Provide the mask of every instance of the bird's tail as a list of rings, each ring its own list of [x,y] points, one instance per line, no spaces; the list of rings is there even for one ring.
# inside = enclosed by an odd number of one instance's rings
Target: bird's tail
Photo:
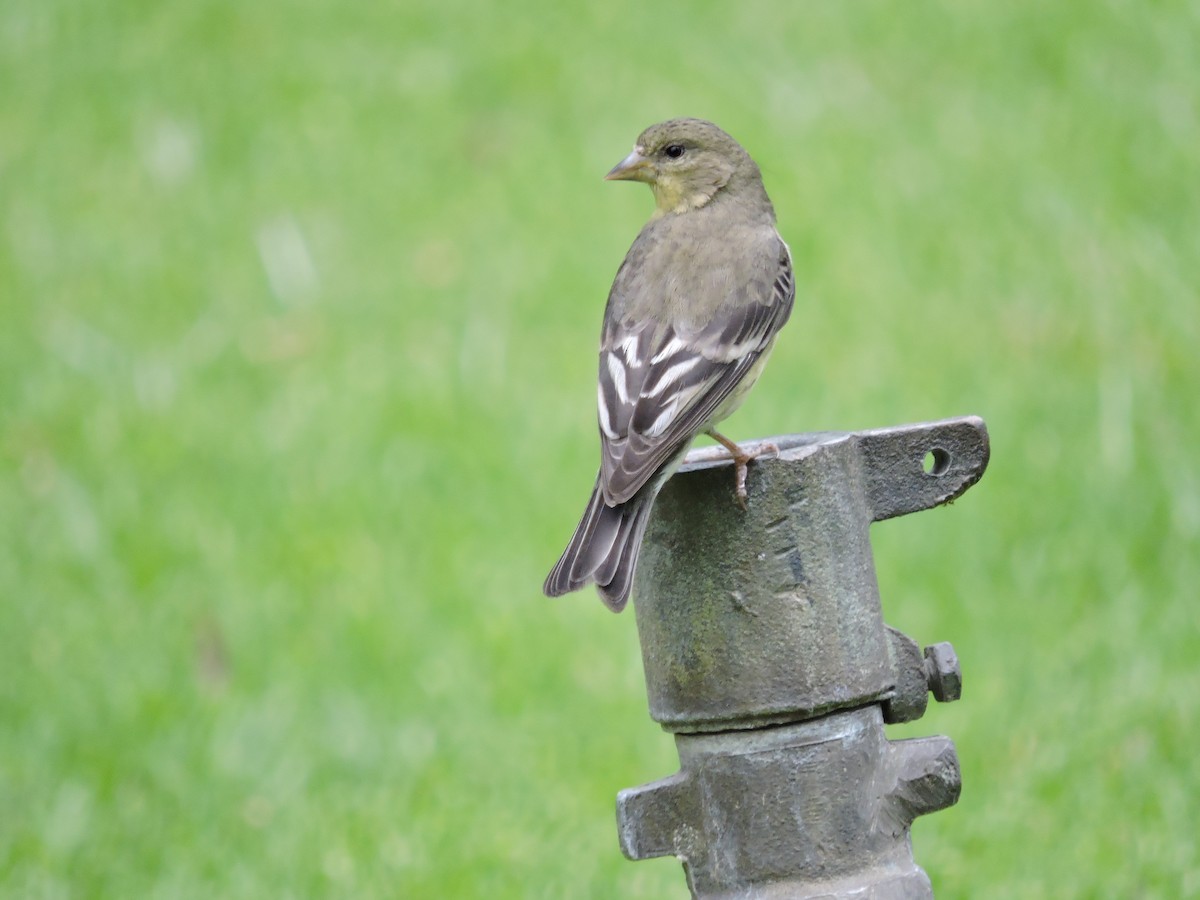
[[[615,507],[605,504],[598,479],[590,501],[575,532],[566,549],[544,583],[543,592],[550,597],[560,596],[594,581],[603,602],[615,612],[620,612],[627,603],[653,497],[639,493],[628,501]]]

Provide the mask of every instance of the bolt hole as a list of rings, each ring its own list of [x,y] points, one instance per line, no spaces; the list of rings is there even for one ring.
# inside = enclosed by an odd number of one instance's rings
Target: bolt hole
[[[948,471],[951,459],[950,455],[946,450],[939,448],[932,448],[925,456],[923,462],[923,469],[925,473],[936,477],[940,477]]]

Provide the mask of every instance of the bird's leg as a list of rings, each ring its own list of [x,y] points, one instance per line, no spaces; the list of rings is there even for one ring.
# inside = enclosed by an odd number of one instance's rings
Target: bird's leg
[[[778,446],[769,442],[761,442],[751,451],[745,450],[736,443],[713,429],[706,433],[728,450],[735,464],[736,488],[736,495],[739,504],[744,510],[748,508],[747,504],[748,496],[746,487],[748,463],[765,452],[773,452],[778,454],[779,450]]]

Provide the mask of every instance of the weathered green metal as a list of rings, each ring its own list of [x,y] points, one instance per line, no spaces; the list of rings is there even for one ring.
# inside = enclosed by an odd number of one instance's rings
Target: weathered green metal
[[[617,807],[622,848],[633,859],[673,854],[683,859],[693,896],[704,898],[931,898],[929,881],[912,859],[908,827],[914,817],[955,803],[960,784],[954,747],[947,737],[889,743],[882,724],[920,718],[931,690],[939,701],[957,699],[962,689],[958,661],[949,643],[926,648],[884,624],[868,533],[871,522],[929,508],[957,497],[981,477],[989,457],[984,422],[974,417],[864,432],[797,435],[768,440],[780,450],[752,464],[748,510],[736,505],[728,459],[718,452],[695,453],[660,493],[644,542],[634,595],[651,716],[676,735],[682,770],[664,781],[620,793]]]

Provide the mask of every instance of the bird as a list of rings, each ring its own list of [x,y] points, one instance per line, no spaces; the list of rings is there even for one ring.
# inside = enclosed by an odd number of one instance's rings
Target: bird
[[[653,125],[641,132],[632,151],[605,176],[606,180],[642,182],[652,189],[656,208],[618,268],[605,308],[599,353],[598,400],[601,464],[589,503],[569,543],[544,583],[544,594],[555,598],[594,582],[602,601],[616,613],[628,602],[643,536],[655,497],[701,433],[724,445],[735,463],[735,494],[745,509],[747,464],[773,445],[745,449],[715,430],[741,403],[761,373],[780,331],[791,314],[795,293],[791,252],[776,228],[775,213],[756,163],[737,141],[713,123],[695,118],[676,118]]]

